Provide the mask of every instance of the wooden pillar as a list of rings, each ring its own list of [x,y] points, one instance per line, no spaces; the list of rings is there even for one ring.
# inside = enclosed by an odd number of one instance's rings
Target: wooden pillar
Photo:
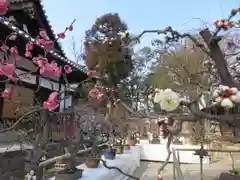
[[[140,132],[140,136],[143,137],[144,135],[144,128],[145,124],[141,124]]]
[[[63,107],[60,108],[64,108],[60,110],[63,111],[64,111],[66,107],[66,101],[65,97],[66,93],[64,92],[61,97],[62,98],[64,98],[62,102],[60,102],[61,106],[63,102]],[[60,84],[60,92],[65,91],[65,85],[64,84]]]
[[[0,96],[0,120],[2,120],[3,113],[4,99],[4,98]],[[5,82],[3,83],[4,82],[0,83],[0,93],[3,92],[6,86]],[[2,75],[0,78],[0,81],[3,81],[5,79]]]
[[[40,87],[38,86],[40,86],[39,82],[40,84],[39,80],[39,76],[36,76],[36,82],[34,90],[34,98],[33,96],[34,100],[33,105],[35,105],[39,102],[37,102],[39,97],[38,98],[37,92],[38,92]]]

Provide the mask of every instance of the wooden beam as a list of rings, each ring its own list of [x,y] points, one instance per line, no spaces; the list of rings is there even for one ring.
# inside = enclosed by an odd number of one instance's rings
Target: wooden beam
[[[14,3],[9,5],[9,11],[19,10],[30,9],[34,7],[34,3],[32,2],[23,2],[21,3]]]

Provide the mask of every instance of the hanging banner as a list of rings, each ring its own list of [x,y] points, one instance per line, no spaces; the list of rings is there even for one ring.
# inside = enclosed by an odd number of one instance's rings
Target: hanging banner
[[[69,94],[65,101],[65,108],[70,108],[72,105],[72,96],[70,95]]]
[[[36,76],[32,75],[27,72],[22,70],[16,69],[15,72],[18,77],[20,81],[26,82],[30,84],[36,84]]]
[[[51,90],[55,91],[59,91],[59,83],[54,82],[44,78],[40,77],[39,79],[39,83],[41,87],[44,87]]]

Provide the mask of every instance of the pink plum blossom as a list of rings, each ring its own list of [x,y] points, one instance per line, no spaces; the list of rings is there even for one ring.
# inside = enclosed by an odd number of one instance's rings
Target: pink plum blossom
[[[30,51],[34,48],[34,44],[31,42],[29,43],[27,43],[25,49],[27,50],[25,51]]]
[[[59,103],[59,94],[56,92],[52,92],[49,96],[47,101],[44,101],[43,105],[44,109],[48,109],[48,110],[52,111],[58,108],[60,104]]]
[[[11,88],[5,88],[5,89],[1,94],[2,97],[5,98],[9,98],[11,94]]]
[[[17,56],[18,55],[18,51],[16,47],[11,47],[10,50],[11,55],[13,56]]]
[[[6,13],[8,10],[8,4],[9,4],[8,0],[0,0],[0,15],[2,15],[6,14]]]
[[[89,70],[91,71],[88,71],[87,75],[90,77],[92,77],[99,78],[100,76],[100,75],[97,71],[93,70]]]
[[[65,73],[69,74],[70,72],[71,74],[72,70],[71,66],[67,65],[65,65],[64,68]]]
[[[90,99],[97,100],[98,101],[102,101],[103,99],[103,95],[99,88],[94,88],[90,90],[88,95]]]

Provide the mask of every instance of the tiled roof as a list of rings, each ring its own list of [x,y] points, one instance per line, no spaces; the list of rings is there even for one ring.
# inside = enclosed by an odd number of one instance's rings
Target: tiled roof
[[[56,38],[56,36],[51,25],[50,24],[49,20],[48,19],[48,15],[47,17],[46,12],[43,5],[42,0],[11,0],[9,1],[11,5],[12,4],[27,2],[34,2],[39,4],[41,8],[41,12],[43,13],[42,15],[45,21],[46,21],[46,25],[49,30],[50,34],[51,37],[52,35],[52,38],[55,38],[51,40],[57,39]],[[59,42],[56,42],[57,49],[60,51],[59,53],[66,58],[66,56]]]
[[[46,20],[45,26],[46,24],[48,31],[49,29],[50,35],[50,37],[51,35],[53,39],[52,40],[56,39],[56,36],[51,25],[50,24],[49,20],[48,19],[48,15],[47,17],[46,12],[43,5],[43,1],[41,0],[10,0],[10,4],[13,4],[27,2],[33,2],[39,4],[41,9],[39,10],[42,12],[42,16],[44,19],[45,22]],[[56,49],[58,49],[60,54],[65,58],[66,58],[66,56],[59,42],[56,42],[56,47],[57,45]]]
[[[30,1],[28,0],[9,0],[9,3],[17,3],[26,1]]]
[[[55,40],[56,38],[56,34],[55,34],[53,29],[51,25],[50,26],[50,22],[47,15],[46,16],[46,12],[43,5],[43,1],[42,0],[38,0],[40,3],[41,9],[43,13],[45,19],[47,23],[46,24],[48,27],[52,36],[53,36]],[[61,53],[63,57],[66,58],[66,54],[65,54],[61,45],[57,40],[56,44],[57,42],[56,46],[59,47],[56,49],[59,49],[60,53],[60,55]]]

